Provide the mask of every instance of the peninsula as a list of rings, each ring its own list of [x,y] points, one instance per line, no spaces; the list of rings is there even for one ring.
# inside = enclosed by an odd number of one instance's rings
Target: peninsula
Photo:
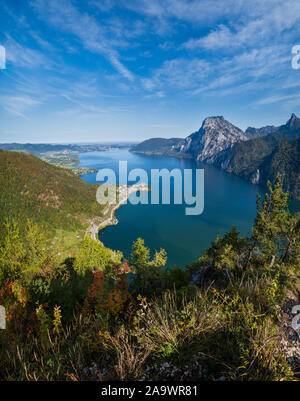
[[[103,217],[106,219],[100,222],[98,218],[91,221],[90,225],[86,231],[85,235],[90,234],[92,238],[96,241],[98,232],[102,229],[110,225],[114,225],[118,224],[118,221],[114,214],[117,209],[122,205],[126,203],[130,195],[135,192],[148,191],[150,187],[144,183],[129,185],[123,185],[117,186],[117,203],[113,202],[109,202],[106,207],[103,211]]]

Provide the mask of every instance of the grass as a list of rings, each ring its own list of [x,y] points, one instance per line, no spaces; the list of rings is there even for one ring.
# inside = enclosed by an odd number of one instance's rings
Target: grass
[[[53,244],[62,258],[66,258],[66,257],[70,256],[70,252],[75,252],[76,250],[80,245],[84,237],[84,230],[72,231],[68,231],[60,229],[56,229],[55,231],[55,235],[53,240]]]

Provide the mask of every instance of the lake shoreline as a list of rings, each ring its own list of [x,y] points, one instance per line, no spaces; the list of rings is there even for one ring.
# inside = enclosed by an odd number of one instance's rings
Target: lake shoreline
[[[93,220],[84,235],[90,234],[95,241],[99,240],[98,235],[99,231],[103,230],[105,227],[118,224],[118,220],[115,216],[115,211],[119,209],[123,204],[126,204],[129,197],[132,193],[140,191],[149,191],[149,186],[144,183],[136,184],[127,186],[123,185],[118,187],[118,195],[120,199],[117,204],[113,205],[114,204],[109,204],[108,209],[103,213],[105,214],[110,213],[110,217],[100,223],[96,224]]]
[[[127,258],[131,253],[132,243],[139,237],[143,238],[147,246],[152,250],[158,250],[163,247],[167,252],[169,265],[184,266],[197,260],[211,245],[217,235],[222,236],[235,225],[242,236],[247,236],[251,228],[256,215],[256,197],[258,193],[263,198],[265,194],[264,188],[249,183],[236,176],[210,165],[205,165],[205,205],[203,214],[191,217],[185,215],[185,204],[179,205],[172,203],[168,205],[150,203],[133,205],[129,202],[119,209],[115,214],[118,218],[118,224],[114,225],[114,220],[106,221],[110,217],[110,212],[102,215],[91,217],[88,224],[94,220],[95,225],[93,237],[97,239],[98,228],[100,225],[99,239],[107,247],[111,249],[119,249]],[[127,160],[129,169],[140,168],[146,171],[150,178],[152,169],[161,169],[165,168],[170,171],[177,168],[184,172],[184,169],[196,169],[197,165],[190,159],[181,159],[170,157],[154,157],[133,153],[126,150],[112,151],[80,154],[80,165],[97,169],[106,168],[112,169],[118,178],[118,164],[120,160]],[[99,185],[95,173],[83,175],[82,179],[91,184]],[[300,210],[300,202],[291,202],[291,208],[293,212]],[[170,191],[174,194],[174,184],[171,179]]]

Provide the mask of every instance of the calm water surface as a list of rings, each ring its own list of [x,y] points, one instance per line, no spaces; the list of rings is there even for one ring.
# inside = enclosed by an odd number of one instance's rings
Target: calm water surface
[[[120,250],[124,253],[125,257],[129,256],[132,244],[138,237],[142,237],[147,245],[152,251],[164,248],[168,254],[168,266],[183,266],[196,260],[211,243],[217,235],[225,234],[234,224],[243,235],[247,234],[251,228],[256,214],[256,193],[264,195],[266,190],[258,186],[252,185],[237,177],[224,172],[212,166],[205,166],[205,194],[204,212],[198,216],[185,216],[185,205],[140,205],[133,205],[129,203],[120,207],[115,214],[119,221],[119,225],[107,227],[99,233],[99,238],[107,247]],[[166,157],[152,157],[134,154],[126,150],[114,150],[110,151],[98,152],[80,154],[80,166],[100,169],[105,168],[112,168],[118,177],[118,160],[128,160],[128,170],[135,168],[144,168],[150,176],[150,168],[180,169],[191,168],[195,169],[196,165],[193,161]],[[82,176],[84,180],[90,183],[96,183],[96,173],[90,173]],[[293,202],[292,210],[300,210],[300,202]]]

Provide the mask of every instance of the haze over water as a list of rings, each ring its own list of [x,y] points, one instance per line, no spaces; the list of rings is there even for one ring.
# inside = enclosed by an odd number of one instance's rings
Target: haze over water
[[[222,235],[234,225],[244,236],[250,231],[256,214],[256,196],[259,192],[262,196],[267,192],[264,188],[250,184],[235,176],[222,171],[212,166],[204,165],[205,172],[204,211],[201,215],[195,216],[185,215],[185,208],[190,205],[150,205],[133,205],[129,203],[120,207],[115,214],[119,221],[118,225],[108,227],[98,233],[100,240],[109,248],[121,250],[125,257],[129,257],[132,244],[138,237],[144,238],[146,244],[152,251],[164,248],[168,255],[168,266],[178,265],[182,267],[197,260],[208,247],[218,234]],[[128,171],[135,168],[141,168],[147,171],[149,179],[151,175],[150,170],[154,168],[159,169],[166,168],[170,170],[174,169],[197,168],[196,163],[191,160],[163,157],[153,157],[131,153],[125,150],[106,151],[80,154],[80,166],[99,169],[106,168],[114,169],[118,178],[119,160],[128,160]],[[96,183],[96,173],[90,173],[82,176],[84,180],[90,183]],[[299,209],[300,202],[293,202],[292,209]],[[171,185],[171,193],[174,186]]]

